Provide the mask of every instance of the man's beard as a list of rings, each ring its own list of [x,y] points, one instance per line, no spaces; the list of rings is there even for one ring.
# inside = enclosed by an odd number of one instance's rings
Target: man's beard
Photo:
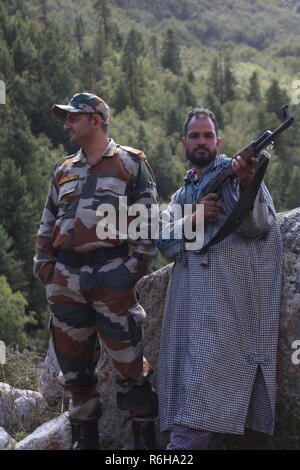
[[[213,152],[208,152],[207,150],[202,147],[198,147],[198,148],[190,152],[190,151],[186,150],[186,158],[192,163],[198,167],[204,167],[208,165],[215,159],[217,154],[217,150],[211,151]],[[198,155],[195,154],[200,150],[203,150],[203,152],[198,153]]]

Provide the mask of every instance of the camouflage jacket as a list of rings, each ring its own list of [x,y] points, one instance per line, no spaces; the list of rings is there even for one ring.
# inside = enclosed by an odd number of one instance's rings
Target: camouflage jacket
[[[156,187],[153,174],[145,156],[140,150],[119,146],[111,138],[109,144],[105,150],[100,161],[93,166],[88,163],[82,149],[77,153],[66,158],[56,164],[38,232],[36,248],[36,254],[34,258],[34,272],[45,284],[54,267],[56,250],[63,250],[81,252],[85,252],[102,247],[110,247],[123,244],[126,239],[118,237],[118,228],[116,228],[117,236],[100,240],[97,231],[97,225],[102,216],[97,215],[98,206],[105,204],[111,204],[116,208],[117,218],[120,197],[126,196],[128,206],[137,203],[143,204],[150,212],[150,205],[158,203]],[[153,242],[150,238],[133,240],[127,238],[128,243],[134,243],[133,256],[139,253],[150,259],[156,255],[156,249]],[[133,218],[127,217],[127,224]]]

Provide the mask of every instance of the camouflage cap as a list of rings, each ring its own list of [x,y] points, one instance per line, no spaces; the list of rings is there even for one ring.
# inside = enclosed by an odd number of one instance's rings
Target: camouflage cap
[[[101,98],[93,94],[89,93],[78,93],[73,96],[67,105],[54,104],[52,108],[55,114],[61,117],[65,117],[67,113],[90,113],[94,114],[96,113],[100,115],[104,123],[108,125],[109,117],[109,107],[105,101]]]

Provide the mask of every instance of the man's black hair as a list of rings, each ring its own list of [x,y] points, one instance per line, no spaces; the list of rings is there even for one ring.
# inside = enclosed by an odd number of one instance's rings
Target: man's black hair
[[[183,130],[183,131],[185,138],[187,134],[187,130],[189,123],[193,117],[195,117],[199,119],[204,118],[210,118],[212,121],[214,125],[216,136],[218,136],[218,131],[219,129],[217,120],[215,115],[210,109],[202,107],[196,107],[191,110],[188,115],[184,123]]]

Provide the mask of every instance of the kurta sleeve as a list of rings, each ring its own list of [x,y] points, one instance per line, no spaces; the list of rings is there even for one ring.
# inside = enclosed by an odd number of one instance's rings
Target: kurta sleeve
[[[36,253],[34,257],[33,273],[45,284],[47,284],[48,280],[52,273],[55,262],[55,254],[52,245],[52,234],[53,228],[58,212],[58,187],[54,176],[53,176],[41,220],[36,243]]]
[[[269,231],[276,221],[276,213],[271,196],[263,181],[262,182],[254,202],[252,210],[248,214],[242,224],[238,228],[236,232],[246,238],[254,238],[262,236]],[[233,209],[241,194],[240,186],[238,180],[234,179],[224,189],[222,193],[222,198],[231,212],[232,208]]]
[[[182,207],[179,201],[180,189],[174,194],[173,194],[166,210],[162,211],[160,218],[159,237],[157,241],[157,245],[159,249],[165,257],[171,260],[175,259],[179,254],[183,248],[184,236],[183,238],[184,230],[184,225],[185,219],[182,215]]]
[[[249,213],[237,231],[238,233],[246,238],[254,238],[262,236],[268,232],[276,222],[276,213],[271,196],[263,181],[261,185],[257,195],[254,202],[253,209]]]

